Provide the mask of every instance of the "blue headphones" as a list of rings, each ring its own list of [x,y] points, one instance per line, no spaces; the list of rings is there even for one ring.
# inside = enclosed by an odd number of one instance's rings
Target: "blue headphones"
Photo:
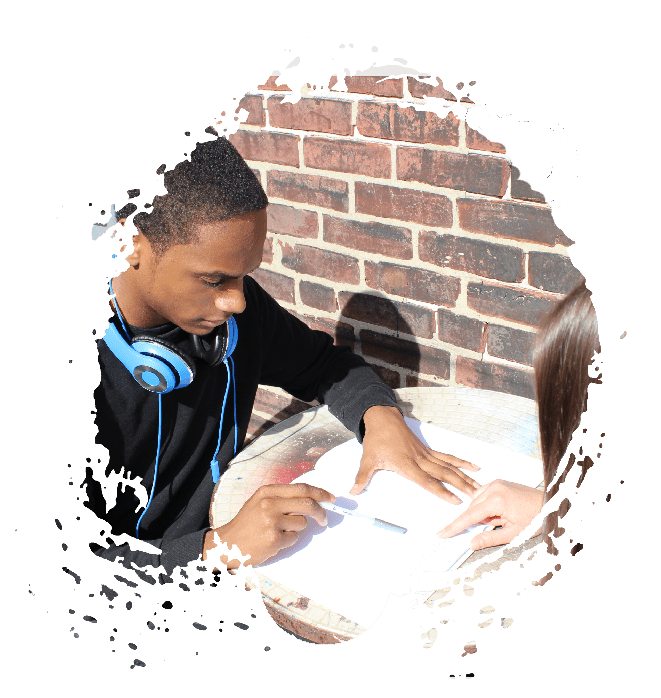
[[[110,295],[125,334],[125,339],[115,325],[111,322],[102,339],[114,355],[129,371],[137,382],[145,389],[158,394],[159,419],[157,449],[154,476],[149,500],[136,525],[136,537],[139,538],[139,526],[151,503],[154,494],[160,455],[162,416],[161,396],[175,389],[187,387],[195,378],[195,364],[193,359],[173,344],[163,339],[146,335],[141,335],[131,338],[121,313],[110,281]],[[220,448],[225,408],[231,383],[233,387],[234,403],[234,456],[238,447],[238,432],[236,408],[236,388],[232,355],[238,342],[238,328],[233,316],[225,324],[226,332],[217,331],[209,348],[205,347],[200,337],[190,335],[193,356],[203,359],[213,367],[224,362],[227,372],[227,383],[221,413],[217,446],[210,465],[214,484],[219,480],[220,472],[217,457]]]

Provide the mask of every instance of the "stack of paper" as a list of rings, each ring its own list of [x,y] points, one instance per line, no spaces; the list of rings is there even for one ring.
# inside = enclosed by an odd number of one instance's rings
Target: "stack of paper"
[[[434,563],[439,574],[460,564],[470,553],[470,539],[487,526],[477,526],[441,543],[435,534],[465,510],[470,503],[470,497],[448,486],[450,490],[463,500],[461,506],[448,503],[393,472],[377,471],[365,492],[352,498],[348,493],[354,483],[362,454],[362,446],[354,439],[333,449],[320,458],[314,470],[294,480],[324,488],[335,495],[337,504],[406,528],[404,535],[378,528],[359,518],[327,512],[328,527],[321,527],[313,519],[294,545],[262,564],[259,569],[270,578],[366,627],[375,621],[384,607],[389,593],[401,590],[420,561],[432,550],[436,550]],[[451,454],[480,466],[480,472],[464,471],[482,485],[499,478],[535,487],[543,480],[542,466],[539,460],[431,425],[407,419],[409,425],[422,441],[432,449]]]

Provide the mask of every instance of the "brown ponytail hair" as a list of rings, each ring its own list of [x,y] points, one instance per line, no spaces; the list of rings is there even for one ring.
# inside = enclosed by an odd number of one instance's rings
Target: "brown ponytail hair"
[[[553,478],[573,432],[577,427],[587,406],[588,366],[592,362],[594,352],[599,350],[598,328],[596,314],[590,298],[591,294],[583,282],[557,304],[544,320],[538,333],[534,349],[534,364],[542,456],[544,467],[544,479],[547,487]]]
[[[549,489],[573,433],[580,423],[581,415],[587,408],[587,390],[590,382],[601,382],[589,377],[588,366],[592,363],[594,353],[600,351],[596,313],[590,298],[591,294],[583,281],[567,295],[545,318],[538,333],[534,348],[534,366],[539,418],[540,437],[547,501],[555,494],[576,459],[575,453],[571,456],[564,472],[553,487]],[[560,504],[558,513],[547,517],[545,530],[557,529],[557,519],[565,514],[569,508],[569,503],[566,499]],[[587,455],[578,463],[582,469],[578,485],[582,482],[588,468],[594,463]]]

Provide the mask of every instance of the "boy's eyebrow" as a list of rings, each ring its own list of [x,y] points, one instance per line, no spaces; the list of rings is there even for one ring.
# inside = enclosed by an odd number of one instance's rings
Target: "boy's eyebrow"
[[[212,277],[216,276],[227,279],[231,279],[235,280],[241,278],[246,275],[231,275],[225,272],[219,271],[199,271],[195,273],[200,276],[207,276]],[[250,274],[261,266],[261,260],[259,264],[248,272],[246,274]]]

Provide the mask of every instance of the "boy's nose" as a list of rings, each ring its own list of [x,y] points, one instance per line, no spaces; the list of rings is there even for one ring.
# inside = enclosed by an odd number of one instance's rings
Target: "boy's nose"
[[[238,314],[243,312],[246,306],[245,297],[243,291],[243,279],[237,279],[235,283],[229,288],[226,287],[221,294],[216,297],[215,302],[216,307],[223,312],[227,313]]]

